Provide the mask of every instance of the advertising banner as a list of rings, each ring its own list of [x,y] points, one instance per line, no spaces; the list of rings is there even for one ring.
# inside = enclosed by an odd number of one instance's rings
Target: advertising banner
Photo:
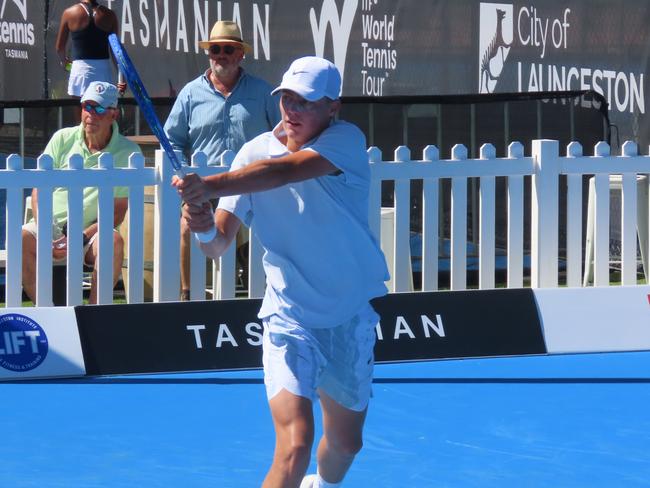
[[[246,68],[275,85],[293,58],[304,55],[320,55],[331,59],[343,73],[343,95],[376,97],[581,90],[593,90],[605,96],[620,138],[644,141],[647,130],[647,71],[650,46],[650,5],[645,0],[556,0],[505,3],[470,0],[279,0],[271,1],[195,0],[100,0],[116,12],[120,25],[120,36],[151,96],[173,96],[182,86],[209,67],[206,53],[196,43],[208,38],[212,24],[219,19],[235,19],[253,50],[245,61]],[[75,0],[47,0],[38,3],[25,0],[0,0],[0,34],[3,74],[2,100],[65,96],[67,73],[56,62],[47,63],[47,76],[43,76],[45,59],[56,60],[54,45],[62,12]],[[41,28],[47,18],[47,29]]]

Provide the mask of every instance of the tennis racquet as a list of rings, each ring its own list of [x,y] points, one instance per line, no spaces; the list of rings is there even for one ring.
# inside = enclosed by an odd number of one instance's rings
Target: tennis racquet
[[[181,178],[185,176],[183,168],[155,112],[150,98],[137,72],[126,51],[120,42],[116,34],[112,33],[108,37],[111,48],[113,52],[121,73],[123,74],[130,89],[141,110],[144,117],[153,133],[157,138],[162,148],[167,155],[176,173]],[[213,230],[194,234],[202,242],[209,242],[216,236],[216,228],[211,229]]]

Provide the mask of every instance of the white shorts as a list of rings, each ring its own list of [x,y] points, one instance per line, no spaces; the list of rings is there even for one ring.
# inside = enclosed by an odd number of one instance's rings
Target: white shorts
[[[376,339],[375,328],[380,318],[369,303],[350,321],[332,328],[309,329],[283,322],[277,315],[264,318],[263,348],[263,362],[267,395],[269,400],[283,389],[314,401],[318,398],[318,390],[321,390],[345,408],[356,411],[363,411],[367,406],[372,393],[372,381],[374,366],[374,347]]]
[[[91,59],[87,60],[73,60],[68,85],[68,94],[74,96],[81,97],[90,83],[94,81],[104,81],[114,83],[112,65],[111,59]]]

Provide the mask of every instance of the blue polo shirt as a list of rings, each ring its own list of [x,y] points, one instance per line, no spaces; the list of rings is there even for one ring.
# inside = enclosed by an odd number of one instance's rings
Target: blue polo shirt
[[[183,87],[178,96],[166,121],[164,127],[173,148],[183,153],[187,162],[195,151],[202,151],[208,156],[208,165],[219,165],[218,157],[226,150],[239,151],[243,144],[258,135],[272,129],[280,121],[279,98],[270,94],[272,87],[265,81],[249,74],[242,70],[240,78],[229,96],[225,97],[213,86],[208,77],[209,70]]]

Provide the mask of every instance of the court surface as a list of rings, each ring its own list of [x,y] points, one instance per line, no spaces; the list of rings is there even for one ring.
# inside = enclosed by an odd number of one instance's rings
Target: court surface
[[[444,361],[377,366],[373,400],[367,422],[364,449],[347,477],[344,487],[500,487],[623,487],[650,487],[650,352]],[[272,456],[273,434],[260,371],[160,375],[0,384],[0,487],[144,487],[259,487]]]

